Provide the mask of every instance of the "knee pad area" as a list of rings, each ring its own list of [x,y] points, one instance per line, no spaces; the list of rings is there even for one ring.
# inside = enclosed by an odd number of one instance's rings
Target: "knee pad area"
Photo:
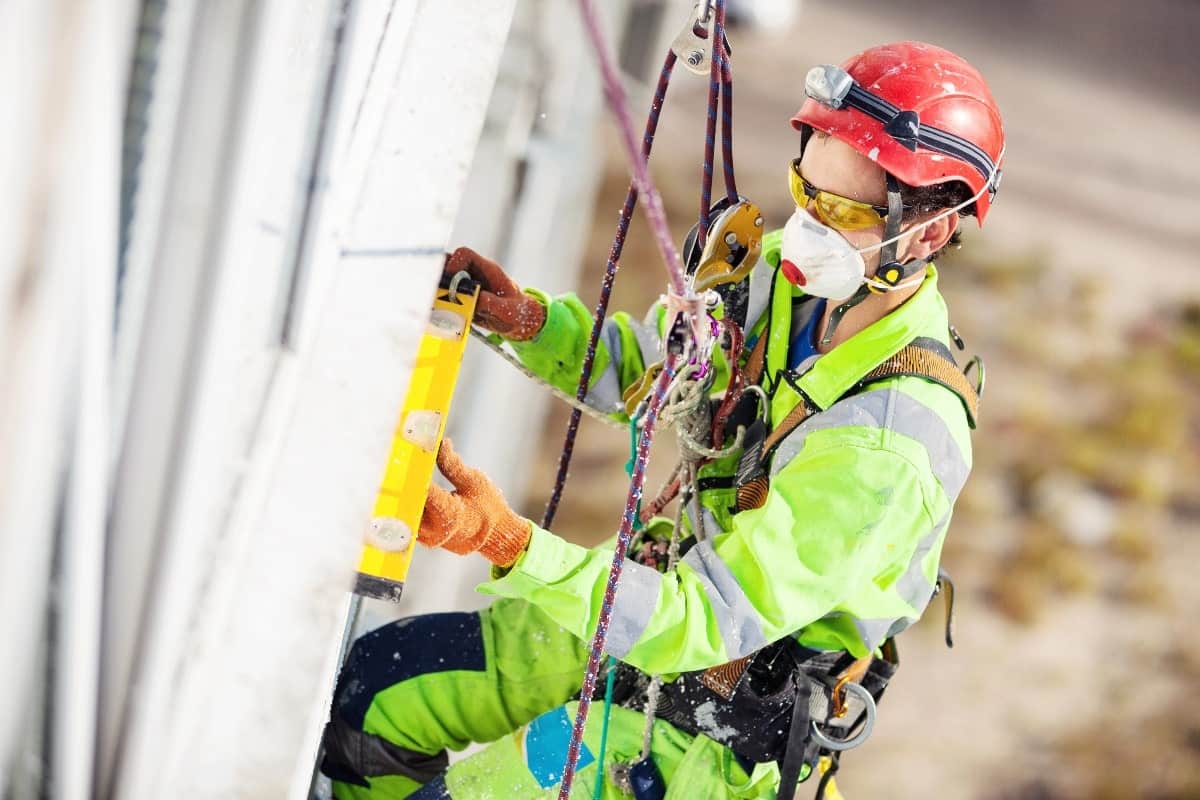
[[[424,615],[396,621],[361,636],[353,645],[340,675],[333,703],[333,713],[341,720],[359,730],[375,695],[393,685],[425,674],[455,670],[486,671],[486,663],[484,641],[479,614],[456,612]]]

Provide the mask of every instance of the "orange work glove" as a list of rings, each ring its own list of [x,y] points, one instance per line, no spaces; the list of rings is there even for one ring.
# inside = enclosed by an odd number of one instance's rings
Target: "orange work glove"
[[[443,273],[451,276],[464,271],[482,286],[475,313],[475,320],[483,327],[494,332],[507,339],[520,341],[531,339],[541,330],[546,318],[546,309],[536,298],[524,293],[519,285],[508,276],[500,265],[466,247],[460,247],[446,257]]]
[[[438,469],[458,490],[452,493],[432,484],[430,488],[418,533],[418,541],[430,547],[442,547],[459,555],[477,551],[497,565],[504,567],[511,566],[523,552],[532,535],[532,523],[509,508],[501,492],[482,471],[466,466],[454,451],[449,439],[442,442],[437,459]]]

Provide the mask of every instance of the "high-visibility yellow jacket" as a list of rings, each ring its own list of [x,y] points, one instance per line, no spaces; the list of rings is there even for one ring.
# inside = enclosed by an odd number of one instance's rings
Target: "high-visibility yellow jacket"
[[[897,377],[854,391],[865,374],[919,336],[949,344],[947,311],[932,264],[920,289],[900,307],[826,354],[788,370],[786,364],[791,332],[798,323],[801,292],[778,275],[779,234],[766,236],[763,257],[751,276],[747,340],[768,337],[762,385],[770,397],[770,422],[775,426],[799,401],[801,391],[819,410],[781,442],[770,463],[771,485],[763,507],[734,513],[733,456],[708,464],[699,475],[708,540],[699,543],[666,575],[628,560],[623,568],[607,640],[607,652],[651,674],[702,669],[742,657],[782,637],[794,636],[806,647],[864,655],[917,620],[933,594],[939,558],[954,504],[971,466],[970,425],[963,401],[945,386],[917,377]],[[479,587],[484,592],[531,601],[580,638],[589,638],[596,627],[612,548],[586,549],[535,526],[528,549],[511,569]],[[664,314],[658,308],[642,324],[621,313],[606,321],[588,397],[589,404],[619,416],[621,392],[657,359]],[[564,391],[574,393],[593,318],[574,294],[552,299],[532,290],[547,306],[547,322],[536,339],[513,344],[526,365]]]

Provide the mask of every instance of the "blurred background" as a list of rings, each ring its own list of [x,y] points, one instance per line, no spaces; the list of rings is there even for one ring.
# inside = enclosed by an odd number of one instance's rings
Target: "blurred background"
[[[0,131],[0,181],[15,199],[0,220],[0,635],[0,798],[309,798],[317,742],[344,636],[414,612],[482,607],[483,560],[419,549],[400,604],[350,604],[347,590],[444,249],[465,243],[505,264],[520,282],[594,303],[629,177],[575,3],[568,0],[14,0],[0,4],[0,91],[11,111]],[[1183,0],[1118,3],[959,0],[729,0],[737,185],[778,228],[792,211],[785,171],[800,144],[790,125],[806,70],[889,40],[922,39],[961,53],[986,76],[1004,116],[1008,142],[1003,185],[985,230],[965,225],[964,245],[939,263],[953,324],[988,367],[973,473],[958,504],[942,561],[957,586],[955,648],[944,646],[942,599],[898,642],[903,663],[868,743],[846,756],[838,780],[847,798],[1200,799],[1200,585],[1191,574],[1200,560],[1200,223],[1200,4]],[[553,482],[569,410],[488,350],[470,342],[448,429],[466,459],[492,475],[523,514],[539,520]],[[555,532],[589,545],[613,534],[625,503],[628,436],[584,418]],[[708,80],[676,69],[650,161],[677,242],[697,218]],[[685,0],[606,0],[600,9],[640,131],[663,56],[693,5]],[[611,307],[638,315],[664,291],[665,275],[639,208],[623,256]],[[656,440],[647,486],[655,490],[674,461],[675,444],[666,433]]]
[[[1200,594],[1194,571],[1200,560],[1200,290],[1195,281],[1200,243],[1200,91],[1200,52],[1190,43],[1200,27],[1200,5],[1172,0],[1110,4],[810,0],[800,3],[731,1],[736,162],[739,191],[761,204],[770,226],[780,227],[792,210],[784,173],[800,142],[787,121],[802,100],[801,78],[811,64],[837,62],[871,44],[910,38],[933,42],[966,56],[988,79],[1004,116],[1009,141],[1002,188],[985,230],[967,222],[963,247],[940,263],[953,323],[988,368],[973,471],[952,523],[943,560],[957,587],[955,648],[942,644],[943,603],[935,598],[921,624],[900,638],[902,665],[870,742],[846,757],[839,781],[848,798],[1200,798],[1200,631],[1194,620]],[[678,241],[697,217],[707,81],[676,73],[650,161]],[[585,419],[555,531],[593,543],[615,530],[625,492],[626,438]],[[610,125],[604,124],[599,155],[604,167],[577,290],[586,303],[594,303],[629,174]],[[612,305],[638,315],[665,287],[657,252],[640,213],[629,235]],[[569,410],[553,402],[525,497],[524,513],[539,519],[555,473]],[[655,444],[660,472],[673,464],[674,444],[664,437]]]

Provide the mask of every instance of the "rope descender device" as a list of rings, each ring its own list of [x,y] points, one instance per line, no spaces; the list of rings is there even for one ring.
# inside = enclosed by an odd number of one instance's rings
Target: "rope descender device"
[[[420,341],[417,356],[388,459],[367,530],[354,587],[355,594],[398,602],[403,590],[448,413],[475,310],[480,286],[461,272],[437,288],[428,326]]]
[[[747,277],[754,267],[761,252],[763,235],[763,217],[757,206],[743,198],[739,198],[738,202],[724,208],[711,220],[708,234],[693,274],[693,291],[702,292],[722,284],[737,282]],[[685,252],[689,249],[685,242]]]

